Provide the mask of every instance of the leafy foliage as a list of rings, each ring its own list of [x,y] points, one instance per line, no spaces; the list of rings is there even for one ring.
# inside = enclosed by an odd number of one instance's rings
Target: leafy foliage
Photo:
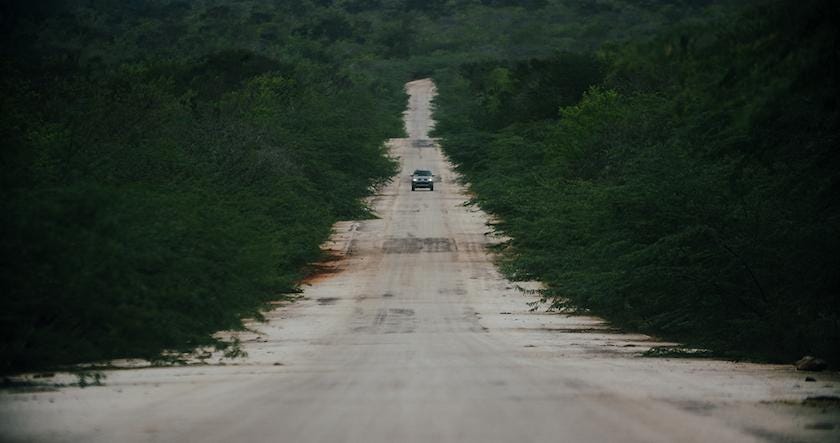
[[[503,220],[497,227],[512,237],[503,260],[508,273],[520,278],[539,278],[549,284],[549,306],[592,311],[625,326],[741,355],[789,361],[811,352],[840,362],[840,304],[838,278],[839,224],[837,134],[837,32],[832,24],[839,12],[832,2],[814,0],[805,2],[761,1],[735,14],[721,14],[707,23],[691,20],[675,26],[650,41],[608,45],[600,53],[604,71],[593,69],[591,60],[579,55],[514,66],[501,61],[439,73],[438,134],[478,195],[477,202]],[[552,90],[545,100],[529,93],[535,79],[565,78],[577,79],[566,84],[575,93]],[[561,105],[553,116],[543,109],[546,102]]]
[[[210,334],[222,328],[237,328],[243,315],[257,315],[264,304],[294,290],[307,264],[319,259],[319,247],[336,219],[365,215],[359,199],[395,174],[395,163],[384,154],[383,139],[401,134],[398,110],[404,101],[400,82],[381,83],[328,62],[301,58],[283,61],[247,49],[234,48],[163,60],[134,48],[124,60],[95,60],[89,53],[104,46],[61,48],[54,41],[49,48],[17,48],[41,52],[39,58],[13,54],[2,64],[3,160],[2,216],[2,296],[0,370],[8,371],[124,356],[154,357],[163,349],[184,349],[211,342]],[[228,19],[228,12],[210,9],[199,24]],[[133,13],[173,18],[152,8]],[[54,31],[52,21],[72,18],[48,15],[43,23]],[[137,16],[115,14],[108,19],[120,22]],[[185,13],[178,27],[195,25]]]
[[[587,149],[588,126],[555,127],[561,105],[570,113],[589,85],[608,80],[603,89],[584,100],[616,101],[611,113],[629,112],[624,103],[638,91],[660,91],[659,78],[691,66],[678,63],[650,66],[654,51],[638,45],[639,59],[626,47],[611,53],[608,65],[593,55],[572,55],[568,50],[595,51],[606,41],[647,40],[664,24],[700,13],[724,14],[704,1],[572,0],[507,1],[323,0],[266,1],[100,0],[9,1],[0,6],[0,75],[1,252],[0,373],[122,356],[155,356],[163,349],[184,349],[210,341],[212,331],[238,326],[242,315],[255,315],[266,302],[292,290],[336,219],[365,215],[358,199],[396,172],[381,146],[384,139],[401,134],[404,80],[436,72],[455,79],[443,89],[468,95],[441,108],[449,142],[459,141],[462,166],[528,185],[533,179],[549,190],[565,177],[517,173],[545,159],[591,178],[608,165],[606,151]],[[546,204],[505,186],[494,204],[511,220],[538,220]],[[572,146],[574,161],[550,152],[562,130],[582,137]],[[547,261],[553,255],[533,247],[528,269],[560,272]],[[567,191],[609,197],[599,186],[583,186]],[[488,160],[484,145],[492,141],[502,161]],[[746,60],[733,75],[755,75]],[[770,114],[754,114],[772,128],[778,127]],[[582,120],[597,111],[586,105],[577,112]],[[541,239],[566,231],[540,228]],[[459,79],[455,74],[464,66],[475,73]],[[727,137],[742,141],[742,132],[732,131]],[[761,172],[746,167],[741,171],[752,176]]]

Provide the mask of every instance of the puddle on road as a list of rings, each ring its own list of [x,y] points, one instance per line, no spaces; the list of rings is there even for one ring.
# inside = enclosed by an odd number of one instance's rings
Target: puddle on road
[[[411,141],[412,147],[419,148],[434,148],[435,146],[433,141],[428,139],[416,139]]]
[[[393,238],[385,240],[382,247],[383,252],[387,254],[407,254],[452,252],[457,250],[454,240],[447,238],[423,238],[410,237],[406,238]]]
[[[611,328],[560,328],[542,327],[540,328],[522,328],[525,329],[534,329],[543,331],[563,333],[597,334],[623,334],[622,330]]]
[[[316,300],[319,305],[331,305],[335,304],[338,300],[338,298],[336,297],[323,297],[321,298],[317,298]]]

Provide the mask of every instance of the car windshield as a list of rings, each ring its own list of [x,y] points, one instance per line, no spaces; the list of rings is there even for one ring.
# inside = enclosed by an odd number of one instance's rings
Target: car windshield
[[[431,171],[425,170],[415,170],[413,175],[418,176],[430,176],[432,175]]]

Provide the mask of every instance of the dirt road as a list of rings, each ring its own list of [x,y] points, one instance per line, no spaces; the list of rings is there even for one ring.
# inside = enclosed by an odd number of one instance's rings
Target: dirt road
[[[299,302],[270,311],[267,323],[253,324],[254,332],[241,334],[247,358],[221,359],[215,354],[204,365],[108,371],[104,386],[37,391],[7,391],[0,393],[0,441],[159,442],[531,442],[840,441],[840,408],[829,400],[813,407],[798,404],[809,396],[840,395],[840,380],[835,374],[816,374],[812,383],[789,367],[700,360],[642,358],[641,352],[658,343],[647,336],[617,333],[595,318],[529,312],[526,302],[532,299],[498,274],[487,252],[486,215],[463,204],[467,197],[440,151],[425,140],[431,123],[429,103],[435,89],[429,80],[408,83],[411,98],[405,121],[410,138],[392,141],[393,154],[401,158],[403,173],[370,202],[381,219],[339,223],[329,246],[342,258],[330,264],[336,268],[311,280]],[[428,168],[439,174],[435,191],[411,191],[407,176],[414,168]]]

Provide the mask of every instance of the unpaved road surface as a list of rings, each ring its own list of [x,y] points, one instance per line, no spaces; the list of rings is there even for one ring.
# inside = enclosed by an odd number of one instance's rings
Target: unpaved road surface
[[[370,202],[381,219],[339,223],[329,246],[339,257],[330,270],[306,284],[302,300],[267,313],[268,322],[252,324],[253,332],[240,334],[247,357],[238,359],[207,358],[204,365],[107,371],[104,386],[2,391],[0,395],[0,441],[161,442],[543,442],[840,441],[840,416],[836,402],[826,401],[815,406],[802,406],[801,401],[810,396],[840,395],[840,379],[834,374],[815,374],[813,383],[789,367],[703,360],[643,358],[641,352],[660,343],[647,336],[617,333],[595,318],[531,312],[525,303],[533,299],[499,275],[484,247],[493,239],[487,236],[486,215],[463,204],[467,198],[445,158],[426,138],[431,122],[429,104],[435,89],[428,79],[407,84],[411,97],[405,122],[410,138],[392,141],[393,154],[401,158],[403,173]],[[407,176],[414,168],[428,168],[439,174],[435,192],[411,191]]]

